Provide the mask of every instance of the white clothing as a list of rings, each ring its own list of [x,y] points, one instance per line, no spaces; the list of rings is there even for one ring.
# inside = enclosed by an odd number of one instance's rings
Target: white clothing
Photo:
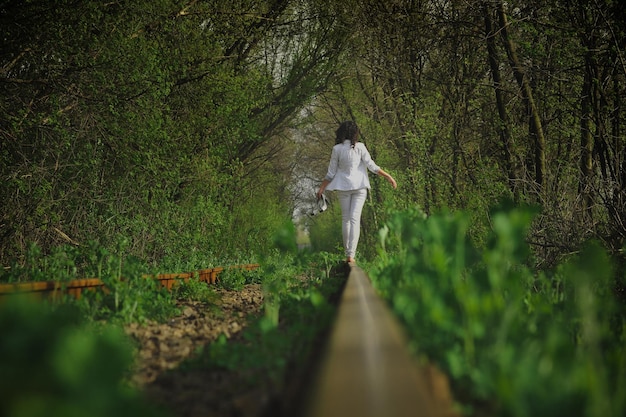
[[[371,188],[367,172],[369,170],[374,173],[378,173],[380,167],[373,161],[369,152],[363,143],[357,142],[353,149],[350,140],[345,140],[343,143],[335,145],[332,150],[331,158],[325,179],[331,182],[326,186],[326,190],[332,190],[345,191]]]
[[[341,205],[342,219],[342,231],[343,243],[346,257],[354,259],[360,235],[360,223],[361,215],[367,195],[367,189],[362,188],[357,190],[343,191],[337,191],[338,199]]]

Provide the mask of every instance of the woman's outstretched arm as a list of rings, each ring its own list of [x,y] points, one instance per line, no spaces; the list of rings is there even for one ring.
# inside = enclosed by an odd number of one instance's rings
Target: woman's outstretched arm
[[[397,188],[397,184],[394,178],[388,173],[382,169],[379,169],[377,173],[377,175],[379,175],[385,178],[392,186],[395,190]]]

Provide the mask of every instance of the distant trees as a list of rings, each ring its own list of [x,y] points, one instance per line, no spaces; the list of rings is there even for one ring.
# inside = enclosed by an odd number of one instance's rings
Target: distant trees
[[[158,0],[83,2],[34,0],[29,2],[7,1],[0,6],[0,177],[0,195],[5,203],[0,212],[0,260],[22,255],[29,241],[47,248],[62,242],[80,243],[92,238],[111,243],[121,235],[132,237],[132,251],[150,260],[177,259],[189,251],[207,256],[266,248],[270,230],[293,212],[295,172],[317,178],[323,174],[337,121],[354,117],[377,162],[390,169],[401,183],[395,194],[374,180],[370,205],[397,208],[419,204],[427,213],[443,207],[484,211],[503,196],[543,207],[530,237],[541,260],[550,262],[588,236],[599,236],[615,249],[621,248],[626,234],[626,160],[623,131],[626,66],[626,12],[611,0],[503,2],[499,0],[464,1],[366,0],[236,0],[232,2]],[[363,216],[365,248],[372,247],[383,215],[368,209]]]

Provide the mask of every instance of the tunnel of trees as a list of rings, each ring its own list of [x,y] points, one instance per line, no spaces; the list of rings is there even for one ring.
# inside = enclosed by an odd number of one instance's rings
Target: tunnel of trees
[[[290,220],[325,172],[338,121],[355,119],[375,160],[397,178],[400,187],[395,193],[376,177],[363,218],[362,249],[368,251],[387,210],[419,206],[427,213],[443,209],[463,209],[481,215],[503,198],[542,207],[529,236],[538,263],[549,265],[590,237],[598,238],[615,253],[620,253],[626,234],[626,149],[623,100],[626,84],[626,9],[610,0],[457,1],[381,0],[137,0],[87,1],[65,0],[1,1],[0,7],[0,261],[4,265],[23,258],[33,242],[45,252],[61,244],[83,245],[92,240],[106,246],[127,238],[129,252],[154,264],[181,257],[204,259],[263,251],[276,227]],[[338,231],[304,217],[312,237],[320,241]]]

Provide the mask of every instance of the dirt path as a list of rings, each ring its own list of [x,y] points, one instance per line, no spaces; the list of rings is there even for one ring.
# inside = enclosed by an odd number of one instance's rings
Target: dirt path
[[[248,285],[241,291],[217,290],[216,303],[186,302],[180,304],[182,314],[165,323],[132,324],[126,327],[126,333],[138,342],[137,365],[131,381],[144,391],[147,398],[174,412],[174,416],[224,416],[237,415],[241,416],[254,415],[263,402],[262,394],[237,392],[237,377],[224,372],[190,371],[177,371],[178,366],[203,346],[215,340],[221,334],[225,334],[229,338],[243,329],[250,314],[257,314],[261,310],[263,299],[260,285]]]

